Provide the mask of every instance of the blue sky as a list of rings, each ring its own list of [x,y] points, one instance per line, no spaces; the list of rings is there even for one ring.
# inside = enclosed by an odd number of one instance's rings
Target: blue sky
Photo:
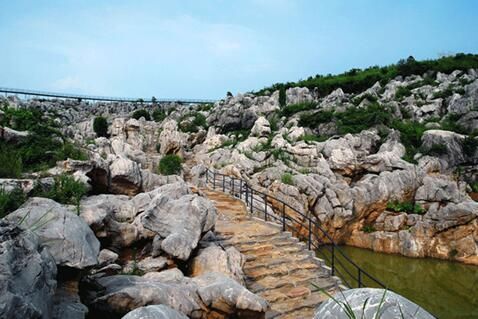
[[[84,0],[12,1],[2,0],[0,15],[0,86],[4,86],[74,93],[138,97],[191,98],[222,98],[228,90],[234,93],[260,89],[275,82],[294,81],[311,75],[342,72],[351,68],[390,64],[410,55],[418,59],[435,58],[440,55],[461,52],[478,54],[478,0],[327,0],[198,0],[164,1]]]

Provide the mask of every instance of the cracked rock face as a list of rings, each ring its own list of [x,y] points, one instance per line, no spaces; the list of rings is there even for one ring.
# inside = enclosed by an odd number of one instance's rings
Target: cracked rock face
[[[31,232],[23,230],[15,225],[17,223],[0,220],[0,318],[22,319],[29,318],[40,318],[44,319],[51,318],[52,313],[53,297],[56,287],[56,278],[57,269],[53,258],[48,251],[40,245],[37,236]]]
[[[21,223],[20,228],[34,230],[38,236],[40,244],[45,245],[55,260],[57,265],[66,266],[79,269],[91,266],[96,265],[99,252],[100,243],[93,232],[85,222],[85,221],[74,213],[63,206],[50,199],[34,197],[29,199],[22,207],[5,217],[12,222]]]
[[[164,239],[161,244],[161,249],[173,257],[183,260],[187,260],[190,256],[191,252],[197,245],[201,235],[209,230],[214,226],[216,218],[216,211],[211,202],[204,198],[194,195],[186,195],[178,199],[162,196],[155,198],[155,205],[151,205],[141,216],[141,223],[145,228],[158,234]]]

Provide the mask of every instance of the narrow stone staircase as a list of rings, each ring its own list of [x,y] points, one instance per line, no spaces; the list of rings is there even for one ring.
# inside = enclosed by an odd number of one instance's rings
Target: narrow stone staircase
[[[246,256],[246,262],[244,267],[247,289],[265,298],[270,304],[271,308],[266,314],[266,318],[290,319],[313,318],[315,308],[328,298],[318,287],[331,293],[337,292],[341,280],[330,275],[330,268],[324,265],[322,260],[315,257],[313,253],[307,249],[306,245],[286,232],[282,232],[280,226],[260,220],[249,215],[243,202],[224,193],[201,189],[204,194],[215,203],[218,213],[218,220],[216,224],[216,233],[220,242],[224,247],[233,246]]]

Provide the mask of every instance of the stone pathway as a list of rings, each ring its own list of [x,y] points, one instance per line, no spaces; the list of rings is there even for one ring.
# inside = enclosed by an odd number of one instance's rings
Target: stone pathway
[[[319,259],[315,258],[313,253],[307,250],[306,245],[300,242],[288,232],[282,232],[280,226],[251,217],[246,210],[244,203],[224,193],[201,189],[203,193],[214,202],[218,211],[218,219],[215,230],[218,238],[224,247],[233,246],[246,256],[246,262],[244,268],[247,288],[266,299],[271,304],[271,310],[266,313],[266,318],[296,319],[301,318],[313,318],[314,309],[327,298],[325,294],[316,288],[313,284],[331,293],[336,293],[340,281],[335,277],[330,276],[330,269]]]

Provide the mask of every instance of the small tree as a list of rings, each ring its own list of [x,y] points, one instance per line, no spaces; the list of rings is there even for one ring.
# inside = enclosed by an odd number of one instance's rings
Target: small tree
[[[106,118],[102,117],[103,116],[99,116],[95,118],[93,124],[93,128],[98,137],[107,137],[108,124]]]
[[[159,166],[159,172],[163,175],[174,175],[180,173],[180,172],[182,168],[182,160],[180,156],[173,154],[172,154],[164,156],[160,161]]]
[[[233,95],[229,90],[226,95],[228,96],[226,97],[233,97]]]
[[[151,118],[149,112],[144,109],[138,109],[140,110],[136,110],[132,115],[132,117],[138,120],[142,117],[144,117],[148,122]]]
[[[286,106],[286,91],[284,87],[281,87],[279,90],[279,104],[281,108]]]

